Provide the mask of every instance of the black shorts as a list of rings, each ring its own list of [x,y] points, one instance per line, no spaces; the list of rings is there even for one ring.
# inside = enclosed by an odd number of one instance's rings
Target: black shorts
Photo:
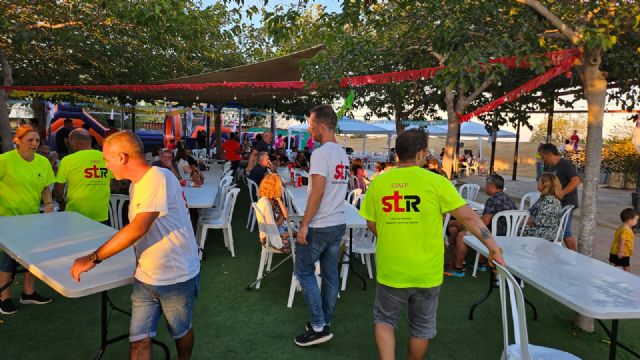
[[[615,266],[624,267],[629,267],[630,265],[630,257],[626,256],[621,258],[614,254],[610,254],[609,258],[609,262],[615,265]]]

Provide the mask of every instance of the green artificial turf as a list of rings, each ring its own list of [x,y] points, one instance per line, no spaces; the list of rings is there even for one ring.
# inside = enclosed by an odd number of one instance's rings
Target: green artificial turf
[[[262,289],[247,291],[245,287],[256,278],[260,251],[256,231],[251,233],[245,229],[248,206],[247,191],[243,186],[234,214],[235,258],[224,248],[221,231],[210,231],[205,248],[207,259],[202,263],[201,288],[194,313],[195,345],[193,359],[373,359],[377,357],[373,332],[372,315],[375,282],[368,279],[366,292],[358,278],[350,273],[346,291],[340,293],[332,326],[334,337],[330,342],[311,348],[299,348],[292,341],[293,337],[302,333],[308,316],[301,292],[296,294],[292,310],[286,307],[292,268],[291,261],[276,270],[262,283]],[[38,292],[56,297],[53,303],[41,306],[17,304],[22,277],[18,275],[18,282],[13,287],[13,297],[20,311],[12,316],[0,315],[0,359],[91,359],[97,353],[100,337],[100,294],[77,299],[65,299],[38,281]],[[446,278],[440,294],[437,328],[438,334],[431,344],[427,359],[498,359],[502,349],[502,331],[498,290],[477,309],[473,322],[467,319],[469,306],[486,292],[488,271],[475,278]],[[583,333],[572,326],[573,312],[528,285],[524,294],[538,307],[539,321],[533,321],[530,311],[527,316],[530,343],[562,349],[585,359],[607,359],[609,350],[603,330],[598,325],[594,334]],[[620,321],[620,340],[635,349],[640,350],[639,321]],[[115,336],[128,332],[129,317],[114,311],[110,318],[110,335]],[[397,332],[397,353],[399,359],[406,358],[406,340],[408,336],[408,321],[404,313]],[[130,310],[130,285],[108,292],[115,305]],[[104,359],[124,359],[128,357],[128,341],[108,346]],[[172,360],[177,358],[175,347],[162,319],[157,338],[169,345]],[[160,349],[154,345],[154,360],[163,358]],[[360,273],[366,274],[366,267],[358,261],[355,265]],[[620,349],[618,359],[631,359],[629,355]],[[284,256],[275,255],[273,265]]]

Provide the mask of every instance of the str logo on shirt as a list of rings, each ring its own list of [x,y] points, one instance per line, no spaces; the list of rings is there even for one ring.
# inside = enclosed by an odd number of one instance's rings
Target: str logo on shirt
[[[85,168],[84,173],[84,177],[88,179],[97,178],[107,178],[107,173],[108,169],[106,168],[99,168],[95,165],[91,168]]]
[[[393,196],[383,196],[382,199],[383,211],[387,213],[390,212],[420,212],[418,206],[421,201],[419,196],[415,195],[400,195],[399,191],[394,191]],[[405,207],[401,207],[400,201],[404,199],[404,203]]]
[[[349,166],[345,165],[341,162],[340,164],[336,165],[334,179],[339,180],[345,180],[348,178]]]

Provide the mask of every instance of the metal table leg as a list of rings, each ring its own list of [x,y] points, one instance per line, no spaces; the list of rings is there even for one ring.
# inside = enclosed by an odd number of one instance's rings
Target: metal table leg
[[[611,329],[608,329],[603,322],[603,321],[598,319],[597,321],[601,326],[609,338],[609,349],[610,347],[609,358],[611,360],[615,360],[617,356],[617,348],[618,346],[629,353],[636,358],[640,359],[640,354],[623,344],[618,341],[618,320],[612,320]]]
[[[353,252],[352,253],[353,233],[353,229],[351,228],[348,230],[350,231],[349,246],[348,259],[339,261],[339,265],[346,264],[350,265],[349,266],[349,270],[355,274],[356,276],[360,278],[363,284],[363,291],[366,291],[367,286],[366,285],[366,281],[363,275],[359,274],[355,268],[354,268],[352,260],[352,256]]]
[[[96,360],[101,359],[105,352],[107,346],[116,342],[128,339],[128,333],[120,335],[110,339],[108,337],[108,323],[107,304],[113,310],[120,312],[127,315],[131,316],[131,313],[117,307],[109,298],[106,291],[101,292],[101,344],[99,352],[96,356]],[[163,343],[152,338],[152,343],[161,347],[164,351],[166,360],[170,360],[170,352],[168,347]]]

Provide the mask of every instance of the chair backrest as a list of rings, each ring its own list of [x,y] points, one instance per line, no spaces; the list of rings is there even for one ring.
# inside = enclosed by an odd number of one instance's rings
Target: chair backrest
[[[282,188],[282,196],[284,204],[290,216],[293,215],[300,213],[293,203],[293,196],[288,189],[284,186]]]
[[[123,210],[124,206],[130,199],[128,195],[116,194],[110,194],[109,205],[108,211],[109,215],[110,226],[114,228],[120,230],[123,226]]]
[[[240,192],[240,189],[234,188],[227,192],[223,208],[223,212],[225,217],[225,222],[230,224],[238,193]]]
[[[349,203],[353,205],[358,195],[362,194],[362,190],[360,189],[353,189],[348,192],[346,200]]]
[[[503,218],[506,222],[506,234],[499,234],[502,236],[521,236],[526,224],[529,217],[529,212],[526,210],[508,210],[499,212],[493,216],[492,221],[492,236],[498,236],[497,231],[499,219]]]
[[[252,180],[251,179],[247,179],[247,184],[249,192],[250,199],[250,203],[252,204],[256,202],[257,202],[258,185]]]
[[[363,198],[364,198],[365,194],[358,194],[360,195],[356,195],[353,200],[352,205],[359,210],[361,206]]]
[[[569,217],[575,205],[568,205],[563,207],[561,211],[561,217],[558,229],[554,240],[554,244],[561,246],[563,246],[564,233],[568,224]]]
[[[450,213],[446,213],[443,222],[443,239],[446,246],[448,246],[449,245],[448,238],[446,231],[448,226],[448,222],[450,221],[451,215]]]
[[[228,170],[224,170],[222,175],[223,179],[225,177],[229,177],[233,178],[234,176],[233,170],[229,169]]]
[[[236,184],[229,184],[224,186],[219,190],[215,204],[216,204],[216,209],[222,209],[224,206],[224,204],[226,197],[230,190],[236,188]]]
[[[233,180],[231,176],[226,176],[222,178],[221,179],[219,183],[219,188],[221,188],[230,184],[234,181]]]
[[[527,210],[534,204],[538,201],[540,197],[540,193],[536,191],[537,192],[533,192],[525,193],[522,198],[520,204],[519,209],[522,210]]]
[[[269,215],[271,220],[273,217],[273,213],[271,208],[268,205],[265,210],[266,214],[259,208],[258,203],[254,203],[250,206],[252,206],[256,215],[256,219],[258,224],[259,236],[265,235],[265,241],[262,245],[268,249],[281,249],[283,245],[280,235],[278,227],[275,222],[271,222],[267,221],[267,215]]]
[[[476,201],[475,200],[480,189],[480,185],[476,184],[462,184],[459,189],[459,193],[465,200],[474,201]]]
[[[512,316],[514,331],[514,339],[515,343],[520,345],[520,354],[522,359],[531,359],[530,355],[528,351],[528,335],[526,321],[526,314],[524,304],[524,298],[521,287],[512,275],[502,266],[494,263],[497,271],[500,290],[501,311],[502,315],[504,355],[508,354],[509,338],[509,331],[507,305],[507,298],[506,294],[508,289],[510,298],[512,297],[511,306],[515,305],[515,309],[512,308]]]

